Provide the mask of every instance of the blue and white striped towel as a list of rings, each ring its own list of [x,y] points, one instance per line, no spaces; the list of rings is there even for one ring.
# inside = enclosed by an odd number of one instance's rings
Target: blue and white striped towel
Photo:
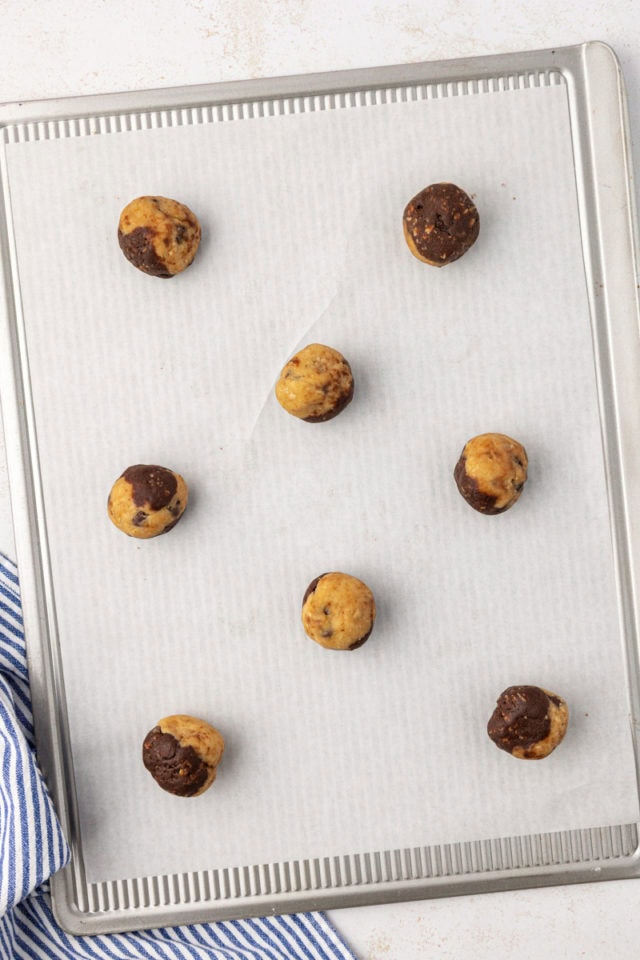
[[[128,934],[76,938],[63,932],[52,916],[47,879],[69,861],[69,850],[35,760],[31,710],[17,570],[13,562],[0,553],[0,761],[2,772],[0,783],[0,960],[87,958],[91,960],[267,960],[356,960],[323,913],[310,913],[151,930]]]

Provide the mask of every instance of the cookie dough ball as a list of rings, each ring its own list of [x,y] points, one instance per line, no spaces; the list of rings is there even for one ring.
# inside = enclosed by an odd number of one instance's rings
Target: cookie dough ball
[[[500,433],[487,433],[475,437],[467,442],[454,469],[454,478],[459,491],[466,501],[478,512],[489,515],[499,514],[510,508],[519,498],[527,478],[528,460],[525,448],[517,441]]]
[[[171,278],[182,271],[191,264],[196,254],[201,236],[201,229],[197,218],[190,209],[178,201],[158,196],[144,196],[133,200],[121,211],[118,227],[118,239],[120,247],[126,258],[138,269],[151,276],[163,278]]]
[[[328,421],[338,415],[353,399],[354,383],[351,367],[342,354],[330,347],[314,343],[307,346],[294,355],[283,368],[275,388],[276,398],[284,409],[294,416],[311,423]]]
[[[521,685],[509,687],[502,692],[487,727],[488,736],[501,749],[520,759],[541,759],[549,755],[563,739],[568,726],[568,708],[566,702],[559,696],[538,686]]]
[[[108,498],[108,514],[115,526],[131,537],[146,539],[166,533],[178,523],[187,505],[188,489],[183,477],[171,470],[157,465],[136,464],[127,468],[114,484]]]
[[[462,189],[452,183],[442,182],[427,186],[408,203],[403,213],[403,225],[405,238],[411,252],[420,260],[431,265],[440,267],[459,259],[475,242],[479,234],[479,213],[473,201]]]
[[[224,751],[224,740],[220,732],[204,721],[187,715],[173,715],[159,721],[144,739],[142,755],[144,765],[161,788],[172,794],[182,797],[194,797],[202,794],[210,787],[216,776],[217,768]]]
[[[368,586],[360,580],[348,574],[337,572],[328,572],[314,579],[305,591],[302,607],[302,621],[305,632],[313,640],[325,648],[336,650],[353,650],[363,645],[372,632],[376,614],[374,597]]]

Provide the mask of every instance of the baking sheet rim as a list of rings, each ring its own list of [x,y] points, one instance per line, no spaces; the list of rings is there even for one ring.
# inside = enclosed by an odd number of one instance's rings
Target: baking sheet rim
[[[43,508],[37,483],[36,451],[29,443],[29,409],[19,410],[20,372],[6,359],[0,369],[3,384],[14,383],[15,406],[3,399],[8,451],[11,443],[10,479],[23,593],[30,599],[24,620],[30,622],[29,635],[41,641],[30,647],[30,663],[40,754],[52,783],[58,809],[72,848],[72,864],[52,879],[54,907],[60,923],[71,932],[102,932],[161,924],[317,908],[538,884],[629,875],[638,873],[638,832],[635,823],[613,828],[597,856],[598,827],[591,840],[547,834],[537,838],[500,838],[490,843],[456,844],[434,849],[433,874],[419,877],[415,851],[383,851],[351,856],[328,857],[320,870],[307,861],[239,868],[225,872],[222,887],[203,897],[189,888],[209,887],[206,872],[85,884],[70,757],[63,747],[68,740],[64,707],[64,687],[56,650],[48,648],[41,634],[52,635],[45,621],[55,613],[48,591],[46,544],[33,535]],[[596,43],[553,50],[345,72],[83,98],[16,105],[0,106],[0,124],[33,124],[33,136],[47,136],[47,122],[78,116],[94,119],[99,116],[179,108],[177,104],[229,104],[244,100],[272,101],[282,97],[403,87],[413,83],[446,85],[470,81],[487,81],[551,71],[564,77],[573,114],[576,160],[584,162],[594,150],[593,126],[581,127],[576,97],[615,96],[619,106],[621,168],[616,186],[627,199],[621,213],[632,236],[623,263],[634,274],[633,238],[638,236],[628,184],[629,158],[624,93],[616,60],[607,45]],[[634,718],[638,712],[635,590],[625,600],[634,640],[628,651]],[[597,192],[597,183],[581,185],[582,215],[588,237],[584,247],[604,255],[595,233],[599,210],[592,211],[586,186]],[[499,850],[528,841],[541,851],[538,861],[522,867]],[[615,503],[627,539],[634,536],[629,520],[628,492],[623,481]],[[2,272],[10,264],[9,275],[4,277],[7,290],[18,276],[9,233],[3,240]],[[609,82],[603,90],[585,90],[595,57]],[[591,306],[594,319],[604,311],[607,334],[614,293],[597,301],[592,292]],[[252,871],[262,871],[274,887],[269,894],[251,892],[257,881]],[[586,843],[591,852],[586,858],[557,855],[567,846]],[[304,873],[319,871],[315,886],[305,888]],[[626,296],[628,317],[637,316],[637,302]],[[9,309],[19,310],[19,288],[16,283]],[[633,583],[636,566],[632,561],[624,571]],[[624,357],[638,360],[637,344]],[[20,344],[13,343],[11,352],[20,354]],[[464,872],[465,859],[476,868]],[[594,263],[587,263],[587,272],[594,272]],[[604,278],[607,264],[601,264]]]

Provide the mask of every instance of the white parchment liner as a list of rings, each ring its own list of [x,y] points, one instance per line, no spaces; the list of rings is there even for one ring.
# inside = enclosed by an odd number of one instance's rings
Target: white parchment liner
[[[14,145],[6,148],[37,429],[87,875],[89,881],[629,822],[638,812],[601,449],[600,430],[565,89],[556,87]],[[126,202],[144,192],[176,197],[191,206],[203,223],[203,243],[193,267],[170,282],[146,277],[124,261],[116,242],[117,216]],[[214,787],[195,801],[176,799],[159,790],[141,764],[141,739],[159,718],[175,711],[202,716],[223,731],[228,747]],[[441,271],[421,264],[409,254],[401,232],[402,209],[419,188],[446,178],[474,194],[481,214],[480,240],[463,259]],[[298,618],[302,593],[313,576],[335,568],[363,577],[375,593],[380,614],[370,642],[351,654],[330,653],[305,638]],[[105,508],[108,489],[126,465],[157,462],[182,472],[192,489],[189,510],[172,534],[147,543],[126,538],[109,523]],[[316,340],[342,350],[354,368],[356,393],[352,406],[331,423],[308,426],[283,413],[272,394],[277,372],[296,348]],[[484,731],[498,693],[511,683],[538,683],[566,697],[572,718],[565,742],[544,762],[520,762],[497,750]],[[514,510],[493,519],[472,512],[454,488],[452,469],[467,438],[492,429],[523,441],[530,457],[530,481]]]

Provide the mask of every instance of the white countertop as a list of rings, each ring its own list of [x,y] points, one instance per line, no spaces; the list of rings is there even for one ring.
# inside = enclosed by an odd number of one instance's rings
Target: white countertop
[[[65,0],[3,0],[0,4],[0,102],[272,76],[562,46],[590,40],[604,40],[615,49],[625,74],[637,172],[640,168],[640,11],[636,0],[446,0],[185,0],[180,6],[165,0],[96,0],[83,4]],[[415,960],[432,957],[448,960],[467,956],[480,960],[510,953],[522,960],[539,956],[542,944],[547,960],[570,958],[635,958],[640,938],[640,884],[636,881],[618,881],[332,911],[331,919],[361,960]],[[3,440],[0,432],[0,551],[14,555]]]

